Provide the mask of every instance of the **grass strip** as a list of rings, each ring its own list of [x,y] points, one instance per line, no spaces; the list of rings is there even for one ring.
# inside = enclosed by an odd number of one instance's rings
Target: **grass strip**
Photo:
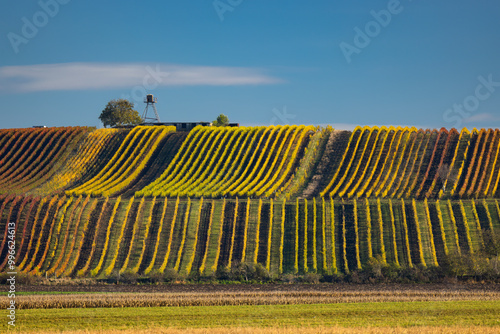
[[[337,304],[235,306],[160,307],[142,308],[116,308],[104,309],[100,308],[72,309],[21,310],[17,311],[16,331],[32,332],[41,331],[95,330],[163,328],[278,327],[329,327],[333,326],[352,327],[404,327],[437,326],[499,326],[500,301],[456,301],[452,302],[371,303]],[[7,326],[4,321],[1,327]]]

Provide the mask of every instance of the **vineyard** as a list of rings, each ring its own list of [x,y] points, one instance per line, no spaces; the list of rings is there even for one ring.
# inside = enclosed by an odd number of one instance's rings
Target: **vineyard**
[[[454,256],[473,256],[498,241],[500,230],[500,130],[418,130],[414,128],[358,127],[352,131],[338,131],[328,127],[286,125],[265,127],[198,127],[188,133],[175,131],[175,127],[157,126],[140,126],[129,129],[56,128],[0,130],[0,272],[14,262],[20,272],[57,277],[107,277],[128,272],[144,275],[174,271],[186,276],[194,274],[209,276],[221,269],[230,270],[241,263],[259,264],[273,275],[292,273],[345,274],[364,269],[375,261],[400,267],[445,267]],[[16,254],[9,254],[8,241],[15,239]],[[15,223],[15,234],[8,227]]]
[[[409,267],[442,265],[450,254],[472,254],[480,251],[485,234],[500,229],[500,206],[497,200],[438,201],[393,200],[370,199],[346,201],[332,199],[283,201],[263,200],[221,200],[152,198],[103,198],[54,196],[41,198],[10,195],[0,197],[2,214],[1,229],[6,230],[6,221],[16,222],[18,252],[15,259],[21,272],[42,273],[58,276],[105,277],[113,273],[133,272],[142,274],[173,269],[187,275],[196,272],[208,275],[220,268],[228,268],[242,262],[259,263],[274,274],[318,272],[331,274],[359,270],[372,258],[377,258],[386,263]],[[4,244],[8,236],[6,231],[3,235],[1,270],[5,267],[7,260],[7,249]]]
[[[53,128],[0,130],[0,194],[30,194],[44,196],[64,193],[68,196],[116,197],[122,195],[126,197],[237,198],[245,197],[282,199],[331,197],[341,199],[368,198],[403,199],[465,199],[498,198],[500,194],[500,130],[464,130],[460,133],[455,130],[418,130],[414,128],[359,127],[350,132],[304,126],[282,126],[226,128],[198,127],[187,134],[175,132],[175,127],[152,127],[140,126],[130,129]]]

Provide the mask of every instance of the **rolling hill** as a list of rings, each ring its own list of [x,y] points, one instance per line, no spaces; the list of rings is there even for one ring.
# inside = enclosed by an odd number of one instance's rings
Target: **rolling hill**
[[[453,256],[478,254],[500,231],[499,183],[500,179],[500,130],[432,130],[386,127],[358,127],[351,132],[310,126],[287,125],[283,126],[227,128],[198,127],[189,132],[176,132],[173,126],[141,126],[130,129],[57,128],[0,130],[0,270],[14,264],[23,272],[61,277],[102,277],[127,272],[145,274],[174,270],[186,275],[195,274],[210,275],[221,268],[230,268],[240,263],[260,264],[273,274],[314,272],[326,274],[345,273],[363,269],[373,260],[401,267],[446,265]],[[16,253],[9,256],[9,241],[15,241]]]

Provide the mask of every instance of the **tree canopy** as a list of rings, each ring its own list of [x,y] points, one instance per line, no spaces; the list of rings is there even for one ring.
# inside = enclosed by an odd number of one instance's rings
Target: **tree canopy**
[[[110,100],[99,117],[105,127],[132,125],[137,125],[143,122],[143,121],[138,112],[133,109],[134,104],[126,99]]]
[[[229,122],[229,120],[227,116],[223,114],[220,114],[217,118],[217,119],[212,122],[213,126],[228,126]]]

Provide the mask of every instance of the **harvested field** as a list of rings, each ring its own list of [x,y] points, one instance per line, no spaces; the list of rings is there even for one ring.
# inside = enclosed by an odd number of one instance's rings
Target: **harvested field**
[[[277,285],[207,285],[159,285],[143,286],[121,285],[73,286],[22,286],[21,294],[17,296],[17,307],[21,309],[44,308],[142,307],[182,306],[263,305],[327,304],[348,303],[438,301],[500,301],[500,287],[496,285],[422,285],[338,285],[328,284],[310,285],[306,284],[296,285],[289,284]],[[7,307],[7,300],[0,302],[0,307]]]

